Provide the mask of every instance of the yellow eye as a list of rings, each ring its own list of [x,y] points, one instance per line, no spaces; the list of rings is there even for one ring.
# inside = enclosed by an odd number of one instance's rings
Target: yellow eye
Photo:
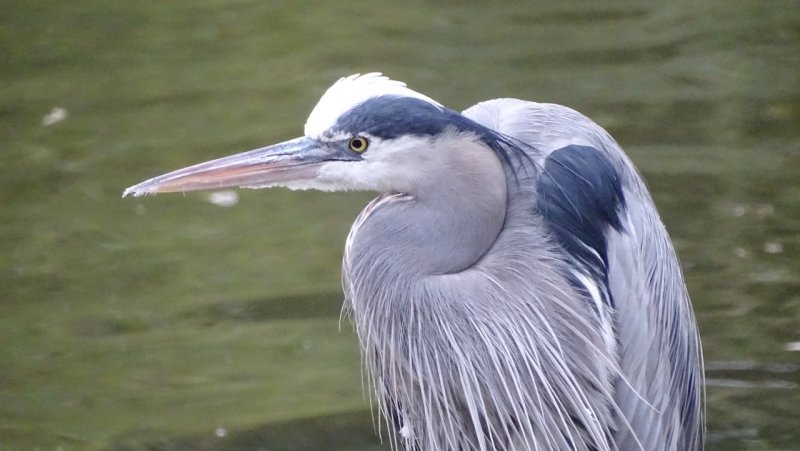
[[[366,151],[370,142],[366,138],[359,136],[357,136],[350,139],[348,143],[349,149],[357,153],[362,153]]]

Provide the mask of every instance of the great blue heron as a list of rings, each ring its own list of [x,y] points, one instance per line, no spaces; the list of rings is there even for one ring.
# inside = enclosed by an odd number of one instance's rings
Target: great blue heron
[[[228,187],[374,191],[381,194],[360,213],[347,238],[343,264],[344,312],[351,316],[361,347],[364,367],[382,413],[400,445],[409,450],[693,450],[703,448],[704,384],[701,349],[695,320],[674,249],[639,173],[611,136],[588,118],[567,107],[506,98],[481,102],[460,114],[397,82],[375,73],[342,78],[327,90],[309,116],[304,137],[174,171],[126,189],[124,196]]]

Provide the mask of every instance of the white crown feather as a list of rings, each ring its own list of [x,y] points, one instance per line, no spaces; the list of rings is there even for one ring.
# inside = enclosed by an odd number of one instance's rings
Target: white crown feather
[[[392,95],[417,98],[441,108],[441,104],[430,98],[407,87],[405,83],[388,78],[380,73],[375,72],[362,75],[356,74],[341,78],[324,93],[309,116],[305,125],[305,136],[319,139],[326,130],[330,129],[341,115],[367,100],[384,95]]]

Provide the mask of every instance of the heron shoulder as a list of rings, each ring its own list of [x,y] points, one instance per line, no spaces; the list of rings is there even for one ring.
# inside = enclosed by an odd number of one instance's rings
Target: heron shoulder
[[[697,449],[702,442],[702,359],[697,330],[676,255],[650,195],[637,169],[610,135],[587,117],[567,107],[509,99],[497,99],[481,103],[465,111],[464,115],[498,132],[524,142],[540,168],[535,181],[537,209],[574,272],[573,283],[597,308],[597,313],[611,310],[610,324],[619,343],[619,363],[622,376],[617,383],[616,403],[629,427],[620,425],[618,440],[632,449],[642,445],[647,449]],[[595,297],[608,304],[600,306]]]

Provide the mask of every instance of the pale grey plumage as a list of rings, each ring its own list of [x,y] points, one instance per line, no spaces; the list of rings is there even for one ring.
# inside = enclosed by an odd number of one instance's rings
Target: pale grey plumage
[[[450,171],[447,184],[436,183],[413,196],[379,198],[358,219],[348,239],[344,269],[348,313],[353,317],[364,348],[364,357],[377,389],[387,415],[398,410],[402,427],[408,432],[403,444],[412,449],[489,449],[512,441],[534,449],[697,449],[701,437],[696,424],[680,425],[684,381],[667,374],[673,366],[657,355],[676,346],[667,335],[674,328],[686,327],[677,338],[694,342],[679,344],[699,359],[694,322],[672,248],[638,174],[610,136],[586,118],[565,107],[504,99],[486,102],[467,110],[464,115],[487,127],[528,144],[529,157],[540,163],[550,152],[567,144],[587,144],[606,153],[623,176],[627,199],[636,220],[628,218],[626,232],[612,235],[611,289],[617,302],[616,312],[601,315],[609,323],[601,324],[562,275],[570,271],[530,206],[537,174],[481,173],[492,166],[442,162]],[[459,243],[491,242],[478,261],[465,272],[452,274],[453,268],[420,268],[442,255],[450,261]],[[508,202],[499,202],[473,191],[491,189],[491,181],[507,182]],[[458,236],[452,244],[448,235],[463,228],[484,233],[485,240]],[[467,218],[453,211],[474,209],[477,204],[495,211]],[[533,420],[516,432],[506,430],[514,417]],[[498,431],[489,434],[479,420],[485,415]],[[420,222],[429,217],[426,210],[445,215],[421,226]],[[503,231],[488,221],[504,216]],[[436,368],[430,368],[425,353],[436,355]],[[471,222],[469,226],[447,223],[461,219]],[[698,384],[701,373],[686,375]],[[454,146],[455,137],[438,138]],[[472,144],[458,142],[462,153]],[[477,396],[473,407],[465,396]],[[503,411],[508,418],[491,418]]]
[[[616,382],[614,399],[630,427],[619,427],[614,444],[620,449],[697,449],[703,445],[703,388],[702,354],[694,316],[674,250],[643,181],[631,162],[608,133],[584,116],[570,109],[557,105],[498,100],[477,106],[483,111],[468,110],[464,113],[478,122],[523,141],[546,154],[568,143],[585,144],[604,152],[621,175],[627,205],[625,232],[609,231],[609,268],[610,288],[615,300],[613,327],[618,345],[617,356],[622,377]]]
[[[351,318],[360,341],[366,378],[390,429],[392,444],[419,450],[504,450],[508,449],[647,450],[701,449],[703,438],[703,381],[701,349],[692,310],[673,248],[639,173],[607,132],[579,113],[562,106],[504,99],[482,102],[459,115],[396,82],[373,74],[343,79],[328,91],[308,119],[305,138],[192,167],[147,181],[125,191],[135,194],[229,186],[312,188],[328,190],[363,189],[384,192],[359,215],[347,239],[343,265],[344,313]],[[364,138],[364,149],[348,152],[346,147],[354,137]]]

